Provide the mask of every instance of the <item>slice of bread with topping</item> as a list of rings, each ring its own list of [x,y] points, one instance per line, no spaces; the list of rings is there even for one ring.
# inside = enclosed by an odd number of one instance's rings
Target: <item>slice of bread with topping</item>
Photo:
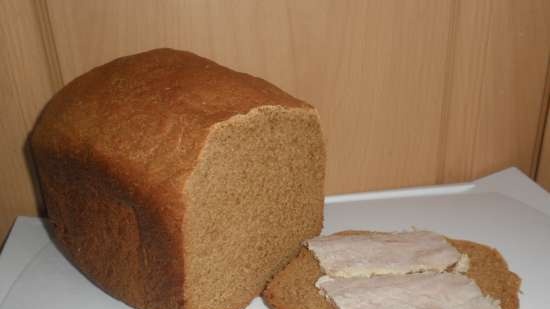
[[[323,296],[315,285],[316,281],[325,274],[311,251],[304,247],[296,258],[289,263],[286,267],[274,277],[263,292],[263,297],[270,306],[275,309],[334,309],[333,305]],[[469,255],[469,268],[466,275],[475,281],[480,288],[483,294],[499,301],[502,309],[519,309],[519,300],[518,295],[521,279],[514,273],[509,270],[506,262],[497,250],[471,241],[448,239],[449,243],[461,253]],[[363,231],[343,231],[336,235],[366,235],[373,232]]]

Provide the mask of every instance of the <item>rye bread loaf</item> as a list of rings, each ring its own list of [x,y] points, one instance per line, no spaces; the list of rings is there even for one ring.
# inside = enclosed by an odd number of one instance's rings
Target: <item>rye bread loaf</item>
[[[312,106],[292,97],[264,80],[233,71],[192,53],[167,49],[160,49],[118,59],[90,71],[72,81],[54,96],[44,109],[31,136],[31,147],[37,167],[42,191],[57,243],[77,267],[100,287],[113,296],[137,308],[156,309],[224,309],[241,308],[261,292],[268,280],[299,252],[301,241],[318,235],[322,226],[323,194],[325,155],[318,114]]]
[[[275,309],[334,309],[333,305],[323,296],[315,286],[315,282],[324,274],[311,251],[303,247],[298,256],[294,259],[270,281],[263,293],[263,297],[270,306]],[[518,293],[521,281],[517,275],[509,270],[506,262],[497,250],[471,241],[447,239],[460,253],[468,254],[470,261],[470,267],[466,275],[475,281],[480,288],[483,294],[500,301],[501,309],[519,309],[519,303]],[[345,231],[336,234],[342,235],[368,234],[368,231]]]

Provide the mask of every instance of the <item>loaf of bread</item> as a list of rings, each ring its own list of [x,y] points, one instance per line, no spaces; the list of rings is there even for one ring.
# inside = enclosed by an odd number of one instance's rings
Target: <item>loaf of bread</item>
[[[315,286],[316,282],[324,273],[313,253],[303,246],[298,256],[294,259],[280,272],[276,275],[263,292],[263,297],[272,308],[277,309],[332,309],[336,308],[325,297],[320,294],[320,290]],[[519,303],[518,294],[521,281],[517,275],[509,270],[506,262],[497,250],[471,241],[447,239],[449,243],[461,253],[469,256],[469,269],[465,275],[474,280],[484,294],[499,302],[502,309],[519,309]],[[336,235],[366,235],[372,232],[364,231],[343,231]]]
[[[298,253],[301,241],[319,235],[322,225],[325,152],[318,114],[312,106],[292,97],[264,80],[236,72],[188,52],[164,48],[118,59],[90,71],[72,81],[54,96],[44,109],[31,135],[31,147],[38,171],[42,192],[58,245],[79,269],[106,292],[136,308],[157,309],[235,309],[244,307],[261,292],[268,280]]]

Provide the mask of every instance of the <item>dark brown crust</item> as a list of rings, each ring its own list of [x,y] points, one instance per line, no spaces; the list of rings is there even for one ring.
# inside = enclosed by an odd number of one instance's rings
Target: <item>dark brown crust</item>
[[[152,309],[182,308],[184,272],[182,222],[185,215],[183,188],[186,179],[193,168],[211,126],[238,114],[243,114],[260,105],[309,108],[310,106],[286,94],[263,80],[230,70],[191,53],[166,49],[159,49],[131,56],[120,58],[94,69],[72,81],[52,98],[39,118],[31,137],[31,146],[37,166],[45,200],[59,244],[79,267],[95,282],[111,294],[136,307]],[[109,241],[113,246],[104,246]]]
[[[145,307],[144,278],[141,256],[142,249],[140,245],[137,221],[134,214],[132,202],[113,186],[102,181],[101,171],[93,168],[82,166],[81,162],[67,157],[61,158],[46,156],[42,163],[43,169],[51,172],[42,174],[42,190],[48,207],[50,223],[54,230],[58,246],[80,269],[85,274],[104,290],[111,291],[114,297],[125,300],[129,304],[136,307]],[[109,261],[100,265],[98,260]]]
[[[317,279],[324,274],[320,268],[318,262],[308,249],[302,248],[298,256],[273,278],[264,291],[262,295],[268,304],[274,309],[335,309],[320,293],[314,285]],[[473,279],[477,283],[484,294],[501,301],[501,309],[519,309],[519,300],[518,296],[521,280],[517,275],[509,270],[505,261],[498,251],[487,246],[469,241],[448,239],[451,244],[456,247],[459,252],[467,254],[470,258],[470,269],[466,275]],[[370,233],[366,231],[345,231],[336,234],[344,235]]]

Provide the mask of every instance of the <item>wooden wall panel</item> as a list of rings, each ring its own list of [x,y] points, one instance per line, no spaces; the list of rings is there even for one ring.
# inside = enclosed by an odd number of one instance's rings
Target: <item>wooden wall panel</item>
[[[442,142],[439,182],[455,182],[469,180],[514,165],[532,177],[536,166],[537,142],[537,132],[541,124],[539,115],[544,109],[543,95],[547,65],[550,53],[550,2],[545,0],[536,1],[493,0],[495,1],[460,1],[456,11],[455,38],[451,51],[452,62],[449,68],[449,89],[444,101],[447,105],[444,115],[447,124],[445,138]]]
[[[0,248],[4,237],[17,215],[35,215],[39,212],[36,193],[33,187],[27,151],[25,145],[26,139],[39,111],[52,94],[55,88],[54,79],[50,73],[49,62],[43,43],[37,8],[32,0],[6,0],[0,2],[0,66],[1,70],[0,79],[0,226]]]
[[[229,1],[169,0],[165,1],[123,0],[74,1],[68,0],[0,0],[0,62],[7,72],[0,79],[2,111],[0,121],[5,147],[0,148],[0,233],[8,227],[15,214],[36,214],[31,182],[23,153],[24,141],[39,109],[55,89],[95,66],[120,56],[160,47],[186,49],[213,59],[224,65],[265,78],[294,95],[312,103],[320,110],[329,153],[327,188],[328,194],[460,181],[465,181],[514,164],[533,177],[536,170],[544,107],[542,95],[550,48],[550,0],[373,0]],[[541,164],[550,151],[543,148]]]

